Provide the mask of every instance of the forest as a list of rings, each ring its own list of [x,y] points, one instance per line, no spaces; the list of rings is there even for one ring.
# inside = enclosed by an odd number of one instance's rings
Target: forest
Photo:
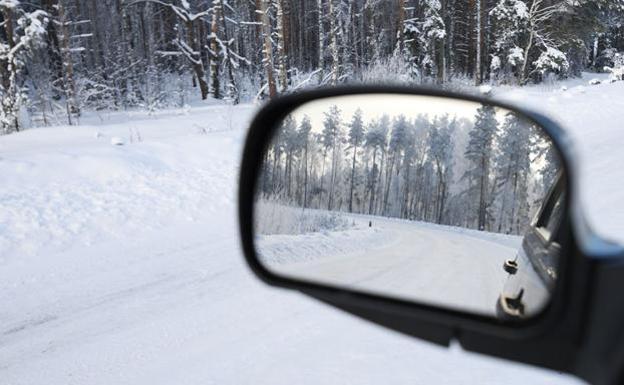
[[[183,107],[200,100],[221,100],[231,103],[264,99],[305,88],[353,82],[398,82],[402,84],[435,84],[445,87],[459,87],[463,85],[502,84],[522,85],[578,75],[583,71],[608,71],[623,62],[624,40],[624,0],[217,0],[0,0],[0,133],[7,134],[29,127],[59,124],[79,125],[81,114],[90,111],[140,109],[150,111],[171,107]]]
[[[371,110],[380,101],[374,98],[356,109],[352,116],[342,113],[339,102],[327,106],[321,117],[311,120],[314,110],[306,110],[285,119],[267,151],[260,179],[258,199],[271,204],[408,219],[507,234],[523,234],[557,176],[560,169],[557,152],[551,142],[538,127],[515,113],[486,105],[474,105],[473,116],[454,112],[452,101],[448,112],[432,115],[420,112],[414,117],[384,113],[365,120],[362,110]]]

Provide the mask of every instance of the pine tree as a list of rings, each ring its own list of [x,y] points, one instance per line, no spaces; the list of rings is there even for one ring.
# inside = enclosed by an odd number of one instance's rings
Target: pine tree
[[[529,27],[528,10],[526,3],[521,0],[500,0],[495,7],[491,10],[490,15],[495,21],[497,26],[494,33],[494,42],[492,48],[494,53],[489,70],[491,77],[505,82],[509,79],[516,79],[522,82],[521,68],[524,61],[524,57],[523,40]]]
[[[368,130],[366,134],[365,145],[373,153],[371,170],[369,172],[368,181],[369,195],[370,193],[369,201],[368,214],[372,215],[374,212],[377,182],[380,176],[381,169],[384,165],[378,165],[376,160],[379,152],[381,157],[385,154],[385,150],[387,143],[387,126],[383,124],[383,120],[371,122],[368,126]]]
[[[389,163],[387,168],[385,192],[383,202],[383,215],[388,215],[388,206],[391,186],[393,182],[393,175],[396,171],[396,175],[400,175],[401,166],[400,161],[402,153],[407,143],[409,124],[405,116],[400,114],[394,121],[389,143],[388,150]],[[395,177],[395,188],[398,188],[398,181]]]
[[[235,103],[320,84],[368,81],[434,82],[443,84],[457,77],[469,78],[478,84],[488,81],[519,84],[537,83],[552,77],[577,76],[587,69],[612,72],[614,80],[624,77],[624,2],[620,0],[571,1],[553,0],[396,0],[321,0],[302,2],[287,0],[204,0],[192,2],[184,0],[112,0],[108,3],[94,0],[37,0],[29,2],[9,0],[1,2],[0,41],[4,48],[0,72],[3,94],[4,133],[16,130],[16,106],[46,124],[65,116],[74,125],[82,110],[110,110],[142,108],[152,112],[161,107],[180,107],[189,103],[189,97],[225,99]],[[48,21],[42,40],[48,46],[22,51],[19,66],[9,66],[6,56],[10,46],[17,43],[22,33],[20,18],[39,9],[46,11]],[[379,172],[384,191],[388,163],[384,154]],[[425,176],[424,171],[417,168],[410,178]],[[405,178],[412,171],[406,167]]]
[[[450,184],[453,176],[452,170],[453,164],[453,154],[454,150],[453,137],[455,134],[456,121],[453,117],[452,121],[447,114],[436,118],[433,123],[429,138],[429,156],[431,160],[437,176],[436,197],[436,205],[435,209],[436,215],[436,223],[443,223],[443,218],[446,202],[448,197]]]
[[[353,115],[348,134],[348,141],[352,154],[352,166],[350,180],[349,207],[349,212],[353,212],[353,195],[355,180],[356,158],[358,149],[364,141],[364,126],[362,116],[362,110],[358,108]]]
[[[194,72],[195,77],[194,79],[198,82],[202,99],[206,99],[209,94],[209,87],[205,77],[205,68],[200,53],[199,41],[196,34],[197,23],[203,18],[208,16],[212,12],[208,9],[196,12],[191,9],[191,4],[186,1],[181,1],[179,6],[171,3],[166,3],[156,0],[136,0],[129,5],[135,5],[148,2],[152,2],[168,9],[181,24],[186,31],[185,36],[179,34],[173,42],[179,53],[187,59],[190,66]],[[127,33],[122,31],[122,35]]]
[[[19,2],[0,2],[0,11],[3,21],[0,25],[4,28],[4,39],[0,40],[0,129],[2,133],[9,133],[20,130],[19,113],[21,108],[27,101],[27,96],[22,87],[22,73],[27,58],[32,55],[34,50],[44,44],[44,37],[47,20],[47,14],[41,10],[27,12],[21,8]]]
[[[299,127],[298,136],[298,140],[299,144],[303,151],[303,161],[304,183],[303,190],[304,188],[302,207],[306,208],[308,204],[308,192],[309,168],[309,154],[310,136],[312,128],[311,122],[309,117],[305,115],[302,120]]]
[[[466,193],[471,204],[476,209],[477,229],[482,231],[486,229],[488,218],[487,214],[491,173],[491,164],[493,156],[493,147],[494,137],[497,129],[496,112],[493,106],[484,104],[477,109],[474,126],[469,133],[469,142],[465,152],[465,156],[470,165],[463,177],[468,180],[468,189]]]
[[[529,189],[529,179],[531,175],[531,160],[530,156],[533,151],[533,142],[531,138],[532,131],[529,123],[514,113],[509,111],[506,116],[505,120],[498,135],[498,155],[496,159],[496,192],[500,201],[497,231],[509,234],[522,234],[527,224],[529,204],[527,193]]]
[[[293,172],[293,164],[295,160],[294,158],[296,154],[300,149],[299,136],[297,131],[296,122],[293,116],[289,115],[284,120],[281,125],[281,130],[280,134],[283,145],[283,148],[286,156],[284,170],[284,181],[283,185],[287,187],[285,193],[287,197],[292,198]]]
[[[336,105],[332,105],[324,115],[325,117],[323,123],[324,126],[321,135],[321,140],[324,148],[323,163],[323,170],[327,152],[331,150],[331,167],[329,180],[327,206],[328,210],[332,209],[334,195],[336,178],[338,170],[337,170],[339,162],[339,148],[342,137],[341,123],[342,124],[340,109]],[[321,192],[323,190],[321,182]],[[320,176],[323,178],[324,174]]]

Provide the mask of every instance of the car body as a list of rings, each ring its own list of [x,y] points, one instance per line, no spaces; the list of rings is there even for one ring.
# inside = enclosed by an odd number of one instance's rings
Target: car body
[[[543,310],[552,296],[557,278],[557,265],[559,261],[561,247],[558,230],[561,223],[565,193],[562,176],[559,176],[547,194],[540,208],[532,221],[519,249],[515,259],[506,261],[503,266],[504,271],[509,274],[498,300],[496,308],[497,316],[501,319],[511,319],[524,318],[526,314],[536,314]]]

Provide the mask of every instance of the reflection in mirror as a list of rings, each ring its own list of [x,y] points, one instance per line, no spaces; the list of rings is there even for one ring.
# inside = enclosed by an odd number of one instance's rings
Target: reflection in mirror
[[[439,97],[376,94],[344,96],[317,100],[301,106],[284,119],[266,150],[258,186],[254,216],[256,248],[264,267],[279,275],[463,311],[506,318],[525,318],[537,313],[547,304],[557,276],[558,246],[556,237],[563,207],[564,189],[556,149],[542,130],[518,114],[495,106]]]

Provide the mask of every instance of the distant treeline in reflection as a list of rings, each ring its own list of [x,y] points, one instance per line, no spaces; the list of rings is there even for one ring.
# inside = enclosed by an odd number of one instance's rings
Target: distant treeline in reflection
[[[558,172],[557,155],[548,138],[534,125],[512,112],[499,110],[489,105],[482,105],[475,109],[475,117],[446,114],[431,116],[423,114],[414,117],[381,115],[365,121],[360,108],[349,117],[344,116],[338,106],[330,105],[316,127],[310,117],[304,114],[297,120],[294,115],[287,117],[276,134],[266,154],[259,183],[259,197],[300,207],[395,217],[509,234],[522,234]]]

